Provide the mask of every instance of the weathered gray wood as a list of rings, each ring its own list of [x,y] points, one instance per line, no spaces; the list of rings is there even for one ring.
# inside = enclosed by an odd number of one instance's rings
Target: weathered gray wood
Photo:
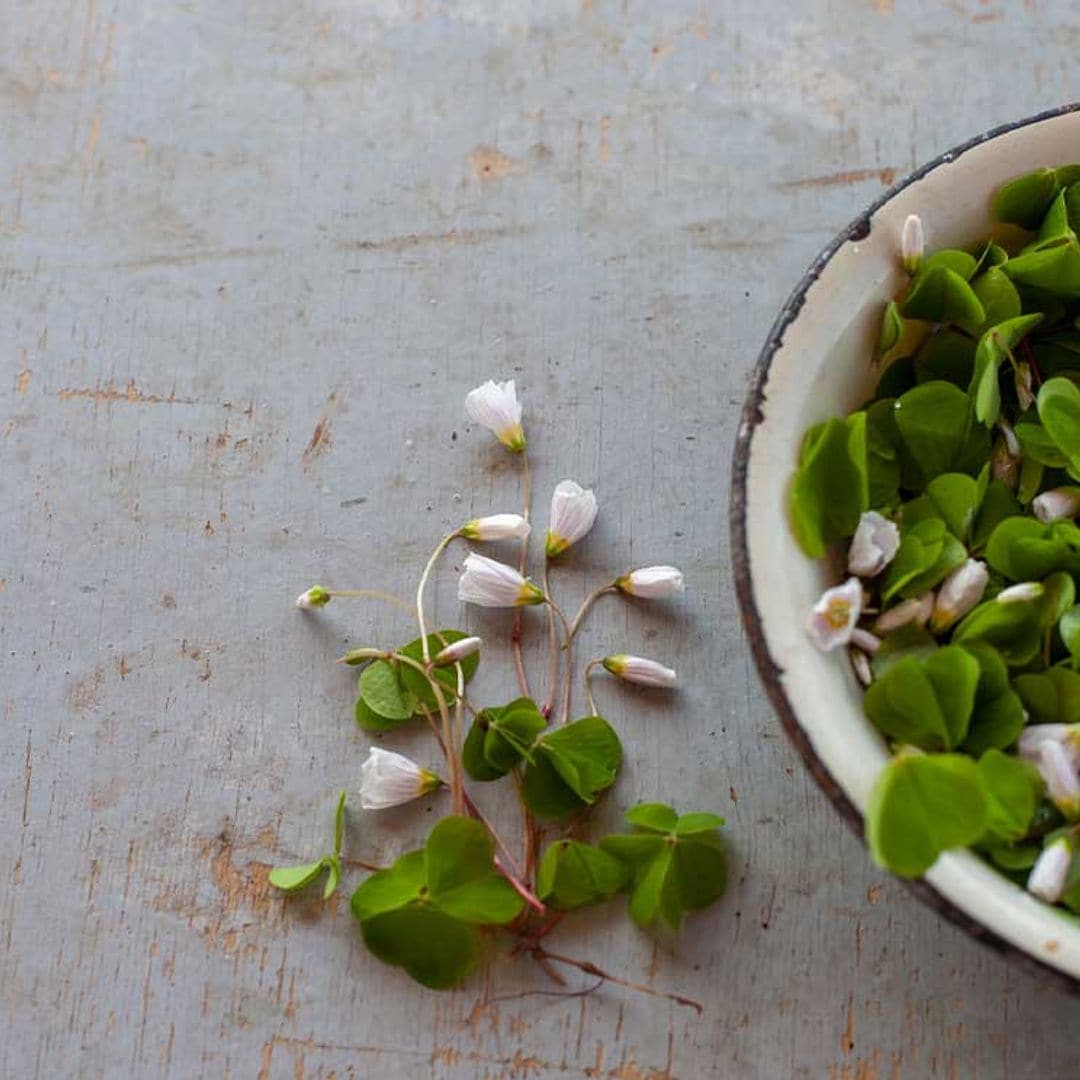
[[[975,131],[1061,101],[1073,91],[1076,33],[1072,4],[841,0],[634,3],[230,0],[194,5],[128,0],[10,0],[0,8],[0,449],[0,677],[2,1076],[325,1077],[1040,1077],[1076,1076],[1075,1003],[978,947],[876,871],[787,747],[752,673],[728,578],[727,466],[747,370],[781,301],[815,251],[892,178]],[[668,795],[727,813],[736,861],[730,896],[675,943],[655,945],[620,918],[589,915],[557,933],[558,947],[707,1003],[704,1017],[611,987],[578,999],[513,995],[550,986],[527,962],[504,963],[455,994],[425,993],[361,949],[343,899],[282,905],[265,888],[266,865],[315,853],[328,835],[335,789],[354,786],[366,741],[350,722],[351,676],[331,663],[344,644],[406,638],[408,621],[387,607],[336,604],[315,619],[297,614],[291,598],[307,584],[382,585],[405,594],[438,534],[472,512],[516,507],[513,463],[463,422],[462,395],[480,379],[516,374],[527,401],[540,504],[563,475],[596,485],[604,509],[595,535],[557,571],[567,602],[626,564],[670,559],[685,568],[690,590],[682,610],[602,605],[581,651],[626,646],[675,659],[686,687],[671,706],[600,687],[631,758],[607,814],[637,799]],[[352,856],[390,858],[431,820],[415,808],[376,819],[349,813]],[[489,663],[477,685],[493,698],[512,688],[509,664]],[[436,589],[439,618],[460,622],[449,571]],[[469,614],[466,620],[492,638],[506,620]],[[387,740],[427,756],[421,735]]]

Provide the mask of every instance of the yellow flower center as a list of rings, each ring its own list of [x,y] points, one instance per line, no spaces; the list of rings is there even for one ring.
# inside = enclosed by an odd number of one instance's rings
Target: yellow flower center
[[[824,618],[830,629],[841,630],[845,628],[849,619],[851,608],[850,603],[846,600],[834,597],[830,599],[824,613]]]

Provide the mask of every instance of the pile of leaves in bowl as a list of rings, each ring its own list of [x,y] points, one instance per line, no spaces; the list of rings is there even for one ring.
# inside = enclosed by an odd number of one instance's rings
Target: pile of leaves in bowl
[[[872,398],[845,419],[831,419],[806,431],[789,493],[790,524],[803,551],[815,559],[846,548],[848,580],[824,593],[809,616],[808,631],[822,650],[846,649],[864,687],[864,714],[889,743],[893,755],[877,779],[866,814],[867,841],[878,863],[903,877],[919,877],[948,849],[969,846],[1040,899],[1080,912],[1080,611],[1075,590],[1080,568],[1080,226],[1080,165],[1039,170],[1010,181],[994,196],[992,235],[975,251],[947,249],[924,255],[923,223],[913,214],[904,225],[899,255],[910,278],[901,294],[887,304],[874,360],[881,372]]]

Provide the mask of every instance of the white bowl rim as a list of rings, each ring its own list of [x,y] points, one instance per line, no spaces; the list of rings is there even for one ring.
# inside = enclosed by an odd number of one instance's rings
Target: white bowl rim
[[[762,615],[755,600],[748,537],[748,473],[754,432],[765,417],[762,410],[772,361],[782,344],[786,332],[799,315],[808,292],[836,253],[848,243],[865,239],[871,232],[873,215],[907,187],[971,149],[1014,131],[1080,111],[1080,102],[1072,102],[990,129],[948,150],[898,181],[861,213],[818,254],[791,293],[772,326],[750,376],[733,455],[729,511],[731,539],[731,560],[741,615],[759,676],[786,732],[813,777],[857,836],[863,840],[863,818],[858,808],[830,772],[802,726],[781,678],[782,669],[770,653]],[[1080,976],[1072,975],[1000,936],[947,897],[925,879],[900,881],[926,904],[977,939],[1044,981],[1048,979],[1070,992],[1080,995]]]

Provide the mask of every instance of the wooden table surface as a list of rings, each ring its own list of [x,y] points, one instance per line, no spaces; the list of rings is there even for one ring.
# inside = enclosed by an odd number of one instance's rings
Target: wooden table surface
[[[2,1077],[320,1077],[903,1078],[1077,1077],[1076,1002],[968,939],[879,871],[805,773],[761,694],[740,627],[729,569],[726,513],[729,461],[747,373],[780,304],[818,248],[896,177],[971,134],[1076,96],[1075,6],[1049,0],[664,0],[365,0],[9,0],[0,7],[0,747],[0,981]],[[668,703],[600,687],[629,759],[604,815],[658,795],[726,814],[734,864],[729,895],[674,942],[653,942],[615,910],[568,920],[553,942],[640,981],[702,1000],[704,1016],[611,986],[572,999],[521,993],[552,988],[530,961],[501,961],[454,993],[426,992],[365,953],[342,896],[284,904],[266,887],[267,866],[316,854],[327,838],[336,790],[355,787],[368,739],[352,724],[353,676],[331,662],[346,643],[406,641],[410,625],[391,608],[342,602],[306,618],[291,603],[309,583],[411,590],[421,561],[441,532],[474,513],[517,508],[514,462],[464,420],[463,394],[488,376],[516,377],[525,398],[541,508],[564,475],[596,487],[603,509],[594,535],[558,569],[555,588],[568,604],[626,565],[672,560],[688,575],[683,605],[601,607],[582,652],[627,648],[675,660],[684,688]],[[429,827],[432,807],[365,816],[353,804],[346,850],[355,858],[392,859]],[[437,618],[497,637],[506,617],[458,610],[453,554],[433,594]],[[511,665],[493,652],[476,685],[487,701],[511,692]],[[385,741],[433,762],[419,731]],[[541,660],[542,621],[528,620],[530,656]]]

